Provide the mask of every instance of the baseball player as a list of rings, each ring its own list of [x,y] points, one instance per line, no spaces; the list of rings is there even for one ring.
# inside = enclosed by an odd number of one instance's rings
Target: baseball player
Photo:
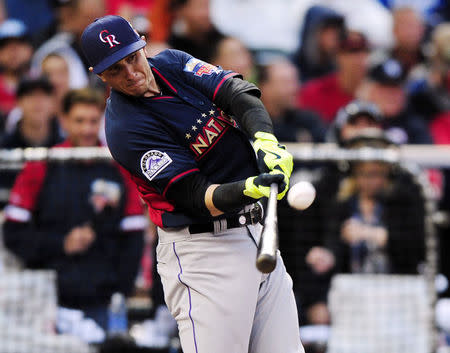
[[[117,16],[105,16],[91,23],[82,34],[82,47],[93,71],[112,88],[106,111],[106,135],[109,148],[114,158],[130,173],[149,209],[151,219],[158,226],[157,267],[162,280],[166,304],[177,322],[183,353],[293,353],[304,352],[299,337],[298,319],[291,280],[280,257],[275,270],[269,275],[262,275],[255,267],[256,251],[260,236],[262,211],[258,200],[269,195],[271,182],[279,185],[279,200],[287,193],[293,158],[278,142],[273,134],[271,121],[260,100],[257,87],[241,79],[240,75],[209,64],[178,50],[166,50],[152,58],[146,58],[144,39],[139,37],[127,21]]]

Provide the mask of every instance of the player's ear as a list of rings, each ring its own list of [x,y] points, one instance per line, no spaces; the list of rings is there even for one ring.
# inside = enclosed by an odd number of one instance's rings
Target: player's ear
[[[102,77],[102,73],[96,75],[103,81],[104,83],[105,81],[104,77]],[[92,66],[88,68],[89,72],[93,72],[93,68]]]
[[[96,75],[103,81],[101,82],[106,82],[106,80],[103,74],[104,73],[101,73]]]

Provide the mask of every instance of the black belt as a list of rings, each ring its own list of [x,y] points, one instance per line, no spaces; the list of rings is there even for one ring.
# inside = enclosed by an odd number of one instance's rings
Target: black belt
[[[206,223],[196,224],[189,225],[188,229],[191,234],[204,233],[214,233],[218,229],[222,230],[236,228],[248,225],[256,224],[262,220],[262,209],[260,205],[256,203],[253,208],[249,211],[240,214],[236,214],[221,218],[211,222]]]

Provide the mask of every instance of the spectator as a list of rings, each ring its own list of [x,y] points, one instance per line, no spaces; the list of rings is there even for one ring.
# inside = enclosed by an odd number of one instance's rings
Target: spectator
[[[389,9],[394,9],[403,6],[407,4],[413,8],[425,19],[429,27],[434,27],[442,22],[450,20],[450,5],[447,0],[421,1],[395,0],[377,0]]]
[[[361,130],[368,128],[376,128],[381,129],[383,118],[379,109],[375,104],[358,100],[354,100],[344,107],[339,110],[333,123],[328,132],[327,141],[337,143],[341,146],[346,147],[347,143],[356,135],[360,134]]]
[[[341,42],[337,56],[337,71],[324,77],[312,80],[304,85],[300,91],[298,99],[298,103],[301,107],[312,110],[319,113],[324,123],[330,124],[334,118],[338,110],[354,99],[356,90],[365,76],[367,68],[367,63],[369,47],[367,40],[361,33],[349,31]]]
[[[280,248],[284,255],[284,260],[294,281],[294,289],[302,310],[302,324],[329,324],[329,316],[326,305],[326,295],[330,277],[330,273],[314,273],[304,260],[310,248],[323,246],[332,201],[338,190],[340,182],[344,178],[349,165],[343,161],[339,163],[328,163],[321,166],[318,176],[313,182],[316,189],[316,198],[311,206],[307,210],[300,212],[288,208],[279,216]],[[335,142],[342,147],[346,146],[349,140],[367,129],[380,129],[382,117],[377,107],[371,103],[359,101],[353,101],[346,106],[340,109],[333,125],[330,129],[331,142]]]
[[[265,66],[261,66],[258,79],[259,86],[261,90],[263,103],[267,110],[273,122],[274,132],[279,141],[288,142],[323,142],[325,135],[325,128],[321,122],[320,117],[314,113],[296,108],[296,96],[299,88],[298,81],[298,73],[296,68],[289,60],[281,58]]]
[[[421,64],[425,61],[425,57],[422,51],[421,46],[424,39],[425,29],[425,24],[419,13],[410,7],[401,7],[403,8],[398,8],[393,11],[393,32],[395,40],[395,46],[391,52],[391,56],[399,61],[408,73],[417,65]]]
[[[410,175],[383,162],[372,161],[352,163],[349,177],[343,180],[338,191],[335,205],[331,210],[328,233],[325,242],[334,259],[328,263],[333,263],[337,272],[366,273],[396,273],[409,274],[418,272],[418,266],[424,258],[424,201],[420,186],[413,181]],[[371,147],[378,148],[385,148],[391,142],[382,136],[358,135],[350,143],[351,148]],[[326,265],[319,269],[312,253],[310,253],[311,258],[306,259],[317,272],[329,270]]]
[[[392,26],[392,13],[375,0],[360,0],[356,1],[340,0],[313,0],[321,5],[329,7],[343,15],[345,19],[346,27],[353,30],[363,33],[367,38],[372,47],[377,48],[388,48],[393,45]]]
[[[246,81],[255,82],[253,59],[250,52],[239,39],[231,37],[224,37],[217,41],[211,56],[210,63],[221,67],[227,70],[231,70],[241,74]]]
[[[330,271],[348,273],[383,273],[412,274],[417,273],[419,265],[424,258],[424,200],[420,188],[413,180],[410,174],[383,162],[367,161],[352,163],[348,177],[342,180],[334,200],[331,205],[326,220],[325,247],[313,247],[306,256],[306,261],[316,273],[323,276]],[[378,148],[388,147],[391,142],[379,130],[376,134],[363,132],[349,141],[349,148],[373,147]],[[327,289],[324,285],[321,292],[315,292],[316,298],[324,310]]]
[[[64,58],[64,57],[59,54],[55,53],[51,53],[46,56],[42,62],[42,74],[47,77],[54,88],[55,95],[57,107],[56,108],[56,112],[57,116],[61,116],[63,105],[63,99],[70,89],[69,69],[68,64]]]
[[[48,31],[53,26],[55,21],[54,14],[52,10],[52,2],[57,0],[35,0],[31,1],[25,0],[3,0],[3,1],[8,18],[18,20],[24,23],[28,30],[34,47],[38,46],[41,34]]]
[[[171,33],[168,39],[168,44],[173,48],[188,52],[193,56],[202,60],[210,61],[215,42],[220,40],[223,36],[213,25],[210,18],[209,5],[209,0],[173,0],[171,4],[175,15],[175,18]]]
[[[16,98],[15,93],[20,79],[29,69],[30,61],[33,53],[33,49],[29,41],[27,28],[21,21],[9,19],[4,22],[0,25],[0,115],[3,115],[0,125],[0,131],[2,131],[5,116],[12,110],[16,103]]]
[[[432,140],[426,122],[422,117],[410,111],[407,102],[407,94],[404,86],[406,75],[405,71],[399,62],[394,59],[388,59],[372,66],[369,71],[367,79],[362,84],[358,91],[358,97],[364,100],[372,102],[379,106],[384,118],[383,123],[383,128],[391,140],[398,144],[410,143],[411,144],[431,144]]]
[[[27,79],[22,80],[19,84],[17,92],[17,106],[8,117],[9,126],[7,125],[8,131],[0,141],[0,148],[7,149],[33,147],[49,147],[54,145],[62,140],[59,129],[59,125],[54,117],[55,107],[55,103],[53,93],[53,88],[46,78]],[[12,186],[15,178],[18,172],[14,169],[2,171],[0,175],[0,189],[2,193],[7,194]],[[4,207],[7,199],[2,199],[0,202],[0,209]]]
[[[300,46],[294,54],[293,59],[299,70],[301,78],[303,82],[320,77],[335,71],[337,50],[344,30],[344,18],[335,11],[323,6],[312,6],[306,13],[301,34]]]
[[[105,7],[104,0],[72,0],[68,1],[60,0],[56,0],[58,4],[57,9],[59,24],[56,33],[39,47],[34,56],[32,62],[32,66],[34,70],[39,71],[43,60],[49,53],[57,53],[64,57],[69,66],[69,71],[71,88],[82,88],[87,86],[91,79],[94,84],[99,84],[99,80],[93,75],[89,75],[88,69],[89,65],[86,60],[80,46],[80,38],[83,31],[86,26],[97,18],[105,15]]]
[[[393,31],[394,47],[386,52],[379,52],[374,54],[374,61],[378,61],[385,60],[389,58],[393,58],[400,62],[406,72],[407,76],[419,65],[425,63],[425,56],[422,48],[425,32],[425,24],[419,13],[415,11],[413,7],[400,7],[393,10]]]
[[[432,120],[438,115],[450,111],[450,23],[444,23],[437,26],[432,33],[430,47],[429,63],[416,70],[412,73],[414,81],[410,84],[410,102],[414,110],[426,117],[428,121]]]
[[[5,245],[23,260],[28,269],[51,269],[57,271],[58,299],[61,306],[82,310],[86,316],[93,319],[103,328],[107,329],[107,307],[112,294],[117,291],[127,295],[131,293],[138,268],[143,244],[143,230],[146,224],[141,203],[137,191],[119,166],[110,162],[69,161],[65,163],[54,163],[41,161],[28,163],[16,180],[8,205],[5,210],[4,237]],[[64,114],[61,120],[68,137],[59,147],[98,147],[98,135],[104,104],[103,96],[92,90],[85,89],[69,92],[64,101]]]
[[[0,143],[1,148],[49,147],[59,142],[61,138],[57,121],[54,119],[55,109],[54,89],[50,82],[45,77],[38,77],[36,78],[23,78],[19,84],[17,91],[17,115],[10,115],[6,127],[7,132]]]

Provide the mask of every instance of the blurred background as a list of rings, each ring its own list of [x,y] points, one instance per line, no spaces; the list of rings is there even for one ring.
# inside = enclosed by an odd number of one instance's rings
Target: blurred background
[[[291,186],[302,179],[312,182],[318,193],[313,205],[304,211],[293,210],[285,201],[279,203],[280,250],[293,283],[299,313],[300,335],[308,353],[331,352],[341,353],[450,352],[450,217],[450,4],[443,0],[0,0],[0,299],[0,353],[43,352],[181,352],[173,319],[165,306],[155,262],[156,230],[127,174],[111,161],[104,149],[104,107],[110,89],[90,71],[80,45],[81,32],[96,18],[110,13],[124,16],[147,41],[147,52],[151,57],[168,48],[183,50],[200,59],[237,72],[261,89],[263,102],[273,121],[275,133],[294,155],[295,165]],[[56,154],[47,153],[44,148],[59,147]]]

